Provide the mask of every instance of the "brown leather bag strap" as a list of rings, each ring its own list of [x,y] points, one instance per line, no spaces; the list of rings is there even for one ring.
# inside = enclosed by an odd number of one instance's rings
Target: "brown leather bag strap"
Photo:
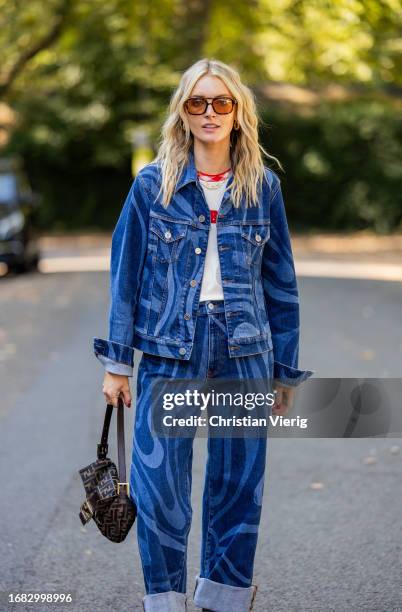
[[[118,455],[118,461],[119,483],[126,483],[126,472],[125,449],[124,420],[124,406],[122,398],[118,397],[117,420],[117,433]],[[101,440],[97,448],[97,455],[98,459],[104,459],[107,457],[108,449],[108,438],[111,419],[114,408],[113,404],[107,404],[102,433]]]
[[[117,426],[118,457],[119,475],[119,483],[126,483],[126,472],[125,449],[124,420],[124,407],[123,400],[119,397],[118,403]]]
[[[105,459],[107,455],[108,451],[108,437],[111,419],[112,413],[114,408],[112,404],[107,404],[106,413],[105,412],[104,423],[101,438],[101,440],[97,447],[97,459]]]

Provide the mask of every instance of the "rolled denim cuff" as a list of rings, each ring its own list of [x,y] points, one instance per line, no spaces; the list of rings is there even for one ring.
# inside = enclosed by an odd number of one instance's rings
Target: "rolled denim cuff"
[[[101,354],[98,354],[97,357],[101,362],[104,366],[105,370],[106,371],[111,373],[123,375],[131,377],[133,376],[133,367],[127,364],[117,362]]]
[[[290,387],[295,387],[311,376],[315,373],[315,371],[307,370],[303,370],[296,368],[290,366],[274,360],[274,379],[282,385]]]
[[[93,349],[97,359],[99,354],[109,358],[114,361],[128,365],[133,367],[134,363],[134,347],[118,343],[113,341],[109,341],[95,337],[93,340]]]
[[[145,595],[142,599],[144,612],[186,612],[187,608],[186,602],[187,598],[186,594],[174,591],[165,592]]]
[[[248,587],[240,587],[216,582],[204,577],[197,575],[193,599],[196,606],[208,609],[214,612],[248,612],[253,609],[253,605],[257,590],[257,585],[252,585]]]

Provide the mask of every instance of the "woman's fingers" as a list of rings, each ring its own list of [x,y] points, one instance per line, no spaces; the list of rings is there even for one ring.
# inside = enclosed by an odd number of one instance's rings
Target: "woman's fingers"
[[[283,409],[284,409],[283,402],[283,389],[279,387],[275,387],[275,402],[272,408],[272,412],[276,415],[282,415],[284,414]]]
[[[293,388],[283,387],[278,386],[276,389],[276,401],[273,407],[273,410],[277,416],[278,415],[282,416],[287,414],[288,410],[293,406],[295,390]]]
[[[129,388],[125,388],[122,390],[123,398],[124,402],[126,406],[130,408],[131,406],[131,395],[130,390]]]
[[[111,390],[113,391],[105,391],[103,392],[105,397],[108,404],[112,404],[113,406],[117,408],[118,406],[118,400],[120,393],[115,390]]]
[[[107,402],[117,408],[119,397],[122,396],[123,402],[127,407],[131,407],[131,396],[130,387],[128,381],[128,377],[120,375],[117,375],[107,372],[103,384],[103,393]]]

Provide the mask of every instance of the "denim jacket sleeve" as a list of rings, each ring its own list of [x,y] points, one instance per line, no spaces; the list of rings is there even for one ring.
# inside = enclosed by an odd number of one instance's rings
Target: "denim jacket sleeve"
[[[104,366],[106,370],[131,375],[134,361],[134,349],[133,345],[134,327],[134,320],[141,281],[142,270],[146,254],[149,216],[149,201],[147,189],[139,173],[132,184],[124,203],[112,236],[110,263],[110,298],[109,321],[109,335],[107,340],[97,337],[93,338],[93,348],[95,355]]]
[[[298,368],[299,339],[299,297],[291,244],[289,231],[279,177],[275,173],[270,198],[270,237],[264,248],[261,272],[265,298],[272,336],[274,355],[274,379],[278,379],[283,386],[297,386],[315,372],[310,370],[302,370]]]

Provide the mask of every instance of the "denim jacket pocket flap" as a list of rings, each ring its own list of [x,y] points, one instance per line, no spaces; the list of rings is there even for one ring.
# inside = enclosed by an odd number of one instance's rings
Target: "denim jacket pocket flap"
[[[242,226],[241,230],[242,236],[256,246],[262,246],[269,239],[270,235],[270,226],[269,222],[264,224],[246,224]]]
[[[154,232],[163,242],[170,243],[174,241],[185,237],[187,233],[187,224],[179,223],[173,221],[169,221],[159,218],[153,217],[150,221],[150,231]]]

